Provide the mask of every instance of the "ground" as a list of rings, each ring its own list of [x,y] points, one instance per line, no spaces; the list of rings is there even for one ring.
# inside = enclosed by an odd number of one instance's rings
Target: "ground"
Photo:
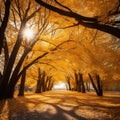
[[[105,92],[103,97],[98,97],[94,92],[86,93],[80,93],[76,92],[59,90],[60,91],[53,91],[45,92],[40,94],[28,93],[30,92],[25,93],[25,97],[16,97],[13,99],[9,99],[5,101],[0,101],[0,120],[120,120],[120,93],[118,92]]]

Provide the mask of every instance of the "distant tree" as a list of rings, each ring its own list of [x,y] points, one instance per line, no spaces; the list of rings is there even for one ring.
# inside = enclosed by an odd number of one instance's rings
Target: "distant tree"
[[[68,85],[68,90],[72,90],[71,85],[71,81],[69,76],[66,76],[66,80]]]
[[[99,75],[95,74],[95,79],[94,81],[91,75],[92,74],[88,74],[93,87],[95,91],[98,96],[103,96],[103,88],[100,77]]]
[[[75,78],[75,90],[79,92],[85,93],[86,91],[85,92],[85,87],[83,79],[83,73],[82,75],[79,71],[78,74],[75,70],[74,74]]]
[[[53,86],[53,82],[54,82],[52,78],[52,76],[47,76],[44,70],[42,73],[40,70],[40,68],[38,68],[38,79],[36,87],[36,89],[35,93],[39,93],[51,90]]]

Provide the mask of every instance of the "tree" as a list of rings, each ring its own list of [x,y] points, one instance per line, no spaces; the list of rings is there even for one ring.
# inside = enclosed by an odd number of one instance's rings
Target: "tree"
[[[50,32],[49,29],[49,28],[51,24],[52,23],[48,24],[49,12],[50,11],[48,11],[40,6],[38,6],[33,2],[31,2],[31,0],[26,1],[28,2],[22,2],[19,0],[13,0],[11,9],[10,14],[10,18],[9,23],[7,28],[6,39],[7,44],[5,44],[5,52],[10,52],[8,53],[3,53],[6,59],[6,60],[3,71],[2,72],[2,77],[0,83],[0,99],[9,98],[13,98],[14,94],[15,85],[16,85],[19,79],[23,74],[24,77],[24,74],[28,68],[37,62],[38,62],[38,60],[46,56],[50,53],[58,49],[62,45],[69,42],[69,40],[63,41],[55,44],[51,42],[45,40],[47,43],[51,44],[50,48],[47,50],[38,50],[39,52],[40,53],[36,55],[38,56],[34,56],[34,53],[31,61],[29,61],[25,66],[24,63],[28,57],[29,57],[30,60],[30,53],[34,52],[32,50],[36,44],[42,41],[44,41],[44,36]],[[23,33],[26,28],[30,28],[34,29],[35,33],[34,37],[30,38],[30,42],[29,39]],[[9,49],[9,51],[7,51],[9,47],[8,45],[9,45],[12,40],[12,45],[13,49]],[[51,85],[49,85],[49,89],[51,89]],[[32,7],[33,5],[37,7],[34,8]],[[43,38],[41,37],[43,34]],[[50,83],[49,81],[48,85]],[[10,29],[11,31],[8,30]],[[8,58],[7,56],[8,54]]]
[[[18,29],[19,32],[18,32],[17,39],[12,50],[9,58],[6,65],[5,66],[3,71],[2,80],[1,80],[1,84],[0,84],[0,99],[3,99],[3,98],[12,98],[14,93],[14,89],[17,82],[19,80],[19,78],[21,75],[19,76],[19,72],[20,72],[22,65],[29,52],[31,51],[36,42],[37,42],[38,38],[35,38],[34,40],[29,42],[29,41],[27,41],[24,43],[24,41],[23,40],[25,39],[23,35],[23,32],[26,27],[27,24],[29,24],[30,26],[29,22],[32,18],[35,17],[36,13],[40,10],[40,7],[34,9],[33,8],[31,12],[32,4],[30,0],[28,0],[28,2],[24,6],[22,6],[22,3],[20,4],[20,1],[17,1],[15,0],[15,1],[13,1],[11,12],[12,11],[12,15],[13,15],[13,23],[10,23],[10,25],[12,24],[13,25],[13,27],[15,26],[16,29]],[[24,43],[24,48],[22,48],[23,53],[19,53],[19,54],[21,54],[21,57],[17,60],[18,53],[20,50],[23,43]],[[36,27],[39,28],[37,29],[39,31],[39,34],[41,34],[41,32],[44,30],[44,26],[47,25],[43,23],[42,27]],[[39,23],[38,26],[40,25],[40,19],[38,19],[38,21],[35,21],[36,22]],[[45,20],[46,18],[41,18]],[[16,65],[16,60],[18,61]],[[17,20],[20,20],[20,23]],[[31,25],[34,25],[34,23],[31,24]],[[26,9],[23,8],[26,7]],[[41,16],[39,16],[40,18]],[[36,35],[37,36],[37,34]]]
[[[2,21],[2,17],[1,19],[2,25],[1,23],[0,30],[0,55],[2,51],[2,50],[5,37],[5,33],[8,22],[9,18],[10,8],[11,4],[11,0],[7,0],[5,1],[1,1],[4,2],[4,6],[5,8],[3,20]],[[2,3],[1,2],[1,4],[2,4]]]
[[[85,87],[83,79],[83,74],[79,72],[77,74],[76,70],[74,73],[75,79],[75,90],[79,92],[85,93]]]
[[[66,80],[68,85],[68,90],[72,90],[71,86],[70,77],[68,76],[66,76]]]
[[[96,80],[95,78],[96,82],[94,81],[91,75],[92,74],[88,74],[91,82],[95,91],[98,96],[103,96],[103,88],[100,77],[99,75],[95,74]],[[96,83],[96,84],[95,85],[95,83]]]
[[[111,76],[115,79],[119,77],[119,58],[120,60],[119,53],[119,39],[115,37],[108,34],[104,33],[105,32],[109,33],[119,37],[119,21],[115,14],[119,12],[118,6],[119,7],[117,0],[112,5],[114,6],[114,10],[112,9],[103,9],[104,11],[102,12],[103,16],[98,15],[98,14],[91,16],[84,17],[84,13],[77,11],[78,4],[77,6],[78,0],[75,7],[73,0],[70,0],[70,2],[64,1],[62,4],[56,0],[52,2],[49,0],[48,3],[41,0],[37,1],[42,5],[55,12],[52,12],[41,6],[40,6],[34,1],[29,0],[25,1],[17,0],[13,0],[10,9],[10,13],[9,22],[7,22],[5,29],[4,43],[2,46],[2,52],[0,58],[0,98],[12,98],[14,94],[14,88],[21,76],[24,76],[24,73],[29,70],[30,67],[34,64],[38,65],[40,63],[46,63],[56,67],[60,77],[63,75],[64,76],[68,75],[73,74],[73,69],[80,70],[83,74],[87,74],[92,71],[96,71],[101,74],[102,80],[104,76],[106,80],[107,76]],[[34,36],[30,39],[23,34],[24,29],[33,29],[35,33]],[[5,13],[4,16],[1,12],[1,25],[3,24]],[[63,16],[60,17],[56,17],[57,14],[53,13],[56,12]],[[70,80],[71,88],[73,85],[73,80]],[[100,32],[99,30],[104,31],[104,32]],[[94,4],[94,1],[90,2]],[[5,11],[5,8],[2,10]],[[78,77],[83,78],[79,76],[78,74]],[[2,6],[4,7],[4,3]]]
[[[77,22],[78,23],[72,26],[81,25],[82,25],[89,28],[98,29],[98,30],[106,32],[115,36],[119,38],[120,38],[120,29],[116,27],[118,27],[120,26],[116,24],[120,22],[120,21],[114,20],[114,22],[112,20],[109,24],[109,20],[110,20],[109,18],[107,22],[106,23],[106,19],[102,19],[102,20],[98,17],[100,16],[89,17],[85,17],[77,13],[72,11],[72,9],[69,9],[71,8],[65,6],[60,2],[59,2],[56,0],[53,1],[58,5],[56,6],[60,6],[61,8],[55,6],[43,1],[44,0],[35,0],[37,3],[61,15],[66,16],[72,18],[74,18]],[[112,13],[108,14],[108,17],[107,18],[111,17],[112,19],[112,15],[119,14],[119,9],[118,9],[120,5],[119,0],[118,3],[116,6],[115,12],[114,10]],[[103,4],[105,4],[104,2]],[[113,24],[111,23],[113,22]]]
[[[18,96],[24,96],[24,90],[25,84],[26,74],[26,70],[22,75],[20,85]]]
[[[94,1],[94,0],[89,2],[89,0],[85,1],[85,0],[81,1],[77,1],[71,0],[69,2],[61,0],[52,0],[47,1],[41,0],[36,0],[37,3],[52,11],[53,11],[53,16],[57,16],[62,15],[60,16],[64,18],[64,20],[73,21],[71,25],[66,24],[66,26],[62,28],[74,27],[74,28],[78,26],[79,27],[78,31],[72,32],[74,33],[72,39],[74,38],[77,43],[80,43],[78,47],[74,46],[72,50],[72,52],[70,51],[68,52],[76,54],[79,58],[80,65],[78,65],[78,61],[73,61],[71,62],[76,62],[77,66],[79,66],[81,70],[87,74],[92,71],[93,72],[95,72],[102,73],[101,77],[103,81],[103,78],[108,81],[111,79],[115,78],[119,78],[119,55],[120,51],[119,47],[120,43],[119,41],[120,35],[120,22],[119,18],[120,14],[119,15],[120,9],[120,2],[119,0],[115,0],[113,4],[111,0],[105,1],[100,0],[98,1]],[[78,32],[79,35],[74,35]],[[74,22],[72,18],[76,19],[75,20]],[[112,81],[115,82],[115,79]],[[87,10],[85,9],[83,8],[87,8]],[[86,13],[83,11],[87,11]],[[78,51],[76,49],[77,47]],[[54,14],[57,13],[59,14]],[[60,18],[59,21],[61,20]],[[106,34],[109,33],[111,34]]]
[[[39,67],[38,70],[38,79],[35,93],[39,93],[51,90],[53,86],[53,82],[55,81],[52,80],[52,76],[47,76],[45,71],[41,72]]]

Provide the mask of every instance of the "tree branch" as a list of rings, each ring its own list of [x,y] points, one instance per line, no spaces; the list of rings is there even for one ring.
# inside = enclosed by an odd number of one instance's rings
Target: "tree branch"
[[[5,10],[4,17],[2,23],[0,27],[0,55],[2,50],[4,38],[5,36],[5,32],[9,18],[10,10],[11,0],[6,0],[5,5]]]
[[[120,38],[120,29],[117,28],[109,25],[104,24],[100,24],[100,22],[96,19],[98,18],[93,18],[81,16],[81,15],[71,11],[66,11],[51,5],[47,3],[42,0],[35,0],[37,3],[47,8],[48,9],[49,9],[61,15],[76,19],[76,22],[77,20],[79,24],[89,28],[97,29],[104,32],[108,33],[117,37]]]

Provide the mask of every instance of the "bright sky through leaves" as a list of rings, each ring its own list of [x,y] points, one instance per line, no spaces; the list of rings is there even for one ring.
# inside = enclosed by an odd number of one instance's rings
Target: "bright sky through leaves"
[[[32,39],[34,36],[34,32],[30,29],[25,29],[23,33],[25,38],[30,39]]]
[[[53,89],[57,90],[58,89],[62,89],[60,90],[65,89],[66,89],[66,84],[62,82],[62,84],[60,81],[60,83],[53,86]]]

